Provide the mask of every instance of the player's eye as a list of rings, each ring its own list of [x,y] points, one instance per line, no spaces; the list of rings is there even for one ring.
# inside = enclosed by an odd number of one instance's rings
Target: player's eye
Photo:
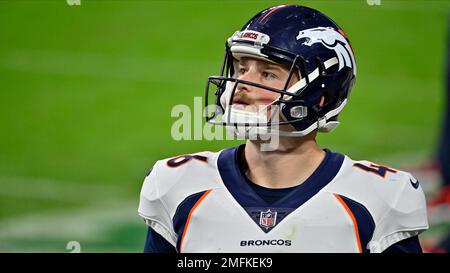
[[[277,79],[278,78],[277,75],[271,72],[265,71],[262,72],[262,77],[269,80]]]
[[[247,69],[243,67],[239,67],[237,70],[237,75],[239,76],[245,74],[245,73],[247,70]]]

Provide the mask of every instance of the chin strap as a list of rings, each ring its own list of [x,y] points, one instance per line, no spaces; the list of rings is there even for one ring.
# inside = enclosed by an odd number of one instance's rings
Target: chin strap
[[[334,117],[340,113],[347,103],[347,98],[337,108],[330,111],[320,118],[314,123],[304,130],[300,131],[283,131],[276,129],[279,125],[271,126],[273,127],[263,126],[258,127],[256,126],[238,126],[226,125],[226,128],[229,133],[239,138],[255,138],[255,139],[259,136],[272,136],[295,137],[301,137],[306,135],[312,132],[313,130],[318,129],[319,132],[330,132],[334,130],[340,123],[339,121],[329,120]],[[261,119],[254,119],[250,121],[247,116],[246,118],[248,123],[257,121],[261,122],[262,117],[260,116]],[[238,118],[233,121],[238,121]],[[242,115],[241,118],[245,118]]]
[[[339,114],[345,106],[347,102],[346,98],[338,107],[330,111],[320,118],[314,123],[304,130],[300,131],[291,131],[293,132],[285,131],[278,131],[279,136],[298,137],[304,136],[312,132],[313,130],[318,129],[319,132],[330,132],[334,130],[340,123],[339,121],[333,120],[329,120]]]

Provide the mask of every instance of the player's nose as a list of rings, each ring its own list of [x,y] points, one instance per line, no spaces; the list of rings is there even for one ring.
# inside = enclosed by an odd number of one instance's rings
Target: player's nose
[[[245,72],[238,77],[239,80],[250,82],[255,82],[255,76],[253,71],[250,70]],[[249,92],[254,89],[254,86],[245,83],[239,82],[238,81],[237,88],[237,92],[240,92],[244,91]]]

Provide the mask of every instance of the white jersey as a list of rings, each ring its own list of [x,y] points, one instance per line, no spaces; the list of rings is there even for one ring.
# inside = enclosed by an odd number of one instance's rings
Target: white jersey
[[[260,197],[251,187],[239,167],[238,152],[244,146],[240,146],[216,152],[203,152],[158,161],[145,179],[140,196],[139,215],[145,219],[146,223],[176,248],[178,252],[381,252],[401,240],[415,236],[428,228],[425,197],[419,183],[411,174],[367,161],[354,161],[346,156],[328,151],[325,158],[313,174],[303,183],[275,203],[269,204]]]

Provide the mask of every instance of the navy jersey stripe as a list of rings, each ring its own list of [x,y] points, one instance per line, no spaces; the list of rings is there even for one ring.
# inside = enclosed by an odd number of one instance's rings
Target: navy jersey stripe
[[[367,245],[372,239],[375,228],[375,224],[374,220],[372,216],[365,206],[353,200],[342,195],[337,194],[345,203],[350,210],[353,214],[356,220],[358,228],[360,242],[362,247],[362,252],[364,253],[368,252]]]
[[[208,191],[203,191],[196,193],[189,196],[183,200],[177,208],[172,220],[174,229],[178,236],[177,245],[177,251],[180,252],[180,250],[182,239],[184,229],[188,220],[189,214],[191,210],[197,202],[203,195],[203,194]]]

